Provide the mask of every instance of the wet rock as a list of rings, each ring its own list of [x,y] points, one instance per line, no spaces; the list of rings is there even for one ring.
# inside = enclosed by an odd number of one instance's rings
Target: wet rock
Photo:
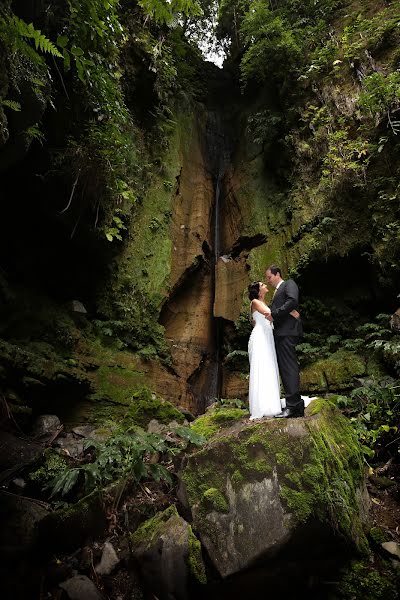
[[[400,308],[395,311],[395,312],[391,317],[390,322],[390,326],[392,330],[396,333],[400,333]]]
[[[15,478],[11,482],[16,489],[20,489],[21,490],[25,488],[26,486],[26,482],[24,479],[20,478]]]
[[[300,388],[302,393],[312,392],[337,391],[350,389],[354,386],[354,382],[356,378],[367,375],[367,368],[365,360],[354,352],[340,350],[327,358],[319,360],[302,370],[300,376]]]
[[[82,302],[81,302],[77,300],[73,300],[71,304],[71,308],[72,312],[82,314],[87,314],[87,311]]]
[[[363,529],[368,513],[369,504],[366,487],[362,452],[351,425],[332,404],[317,398],[306,408],[307,418],[287,420],[283,423],[272,418],[250,426],[247,421],[218,423],[218,428],[209,424],[207,446],[185,457],[179,476],[181,483],[178,494],[185,508],[191,512],[194,528],[206,550],[211,561],[223,578],[251,567],[256,562],[264,563],[297,547],[296,555],[318,563],[327,545],[340,555],[347,549],[367,549],[367,543]],[[331,494],[334,481],[335,493]],[[207,413],[201,419],[210,418]]]
[[[142,524],[131,537],[133,553],[138,562],[147,590],[161,600],[188,600],[191,596],[191,590],[193,585],[206,582],[200,544],[194,535],[190,526],[177,512],[175,506],[171,506],[166,511],[159,513],[152,519]]]
[[[83,451],[83,447],[84,443],[81,437],[77,437],[71,433],[67,433],[57,439],[54,444],[54,447],[59,449],[59,453],[63,455],[72,457],[73,458],[77,458],[81,455]]]
[[[104,600],[104,597],[89,578],[84,575],[77,575],[59,584],[59,587],[63,589],[67,594],[70,600]]]
[[[167,429],[166,426],[155,419],[150,419],[152,420],[148,423],[147,430],[148,433],[157,434],[161,434]]]
[[[109,575],[120,561],[113,546],[110,542],[105,542],[101,559],[100,563],[95,567],[96,573],[100,575]]]
[[[44,444],[20,437],[15,436],[7,431],[0,431],[0,470],[3,471],[32,464],[38,461],[43,451]]]
[[[48,549],[53,553],[60,552],[68,552],[84,546],[90,538],[94,538],[103,535],[107,527],[108,522],[106,517],[102,494],[96,491],[90,494],[75,504],[59,510],[54,511],[41,521],[39,525],[39,542],[41,547]]]
[[[222,256],[217,262],[215,271],[216,281],[215,285],[216,287],[215,298],[213,311],[214,317],[222,317],[227,320],[234,321],[240,316],[240,312],[243,301],[243,290],[248,284],[247,264],[245,258],[238,258],[234,260],[225,260]]]
[[[38,537],[38,525],[42,521],[49,515],[49,509],[41,502],[31,499],[4,492],[0,492],[0,512],[2,519],[0,530],[0,546],[2,549],[2,555],[11,559],[25,555],[32,551],[36,545]]]
[[[54,433],[61,425],[60,419],[55,415],[48,414],[46,415],[41,415],[35,419],[32,429],[32,433],[33,437],[37,438],[43,436]]]
[[[381,544],[382,547],[386,553],[390,554],[391,557],[400,560],[400,544],[397,544],[399,543],[392,541],[388,541],[390,542],[385,542]]]
[[[89,437],[91,438],[94,431],[95,431],[96,427],[92,425],[88,424],[74,427],[72,430],[73,433],[81,437],[87,438]]]

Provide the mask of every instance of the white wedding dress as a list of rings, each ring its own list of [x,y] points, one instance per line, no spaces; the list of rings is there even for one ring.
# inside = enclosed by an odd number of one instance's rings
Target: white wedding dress
[[[255,419],[278,414],[282,411],[280,396],[279,374],[274,341],[272,324],[259,312],[255,311],[252,316],[255,325],[249,339],[248,348],[250,365],[249,388],[249,399],[250,419]]]

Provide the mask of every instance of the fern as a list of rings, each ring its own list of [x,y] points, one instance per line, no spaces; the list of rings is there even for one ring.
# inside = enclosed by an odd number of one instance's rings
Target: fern
[[[3,106],[7,107],[14,111],[18,112],[21,111],[21,104],[15,101],[11,100],[4,99],[6,100],[0,100],[0,104]]]
[[[36,50],[53,55],[53,56],[62,58],[62,55],[54,45],[41,31],[34,28],[33,23],[28,24],[18,17],[14,15],[9,22],[19,36],[25,38],[32,39],[34,42]]]

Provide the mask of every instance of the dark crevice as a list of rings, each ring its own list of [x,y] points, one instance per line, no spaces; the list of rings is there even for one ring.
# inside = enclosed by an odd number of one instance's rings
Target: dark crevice
[[[226,254],[232,258],[236,258],[243,252],[250,252],[254,248],[261,246],[267,242],[267,238],[265,234],[259,233],[252,236],[240,236],[236,242],[232,246],[230,250]]]

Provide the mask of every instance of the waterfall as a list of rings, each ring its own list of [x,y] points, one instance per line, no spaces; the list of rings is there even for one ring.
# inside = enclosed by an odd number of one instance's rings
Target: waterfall
[[[230,160],[230,148],[221,113],[216,111],[209,111],[206,132],[206,143],[209,169],[214,185],[215,192],[214,197],[214,205],[212,213],[213,243],[211,262],[212,276],[211,295],[210,299],[212,309],[210,314],[214,315],[213,309],[216,291],[216,267],[221,251],[220,243],[221,237],[221,225],[220,220],[221,206],[224,196],[224,176]],[[211,359],[208,390],[205,400],[206,406],[216,398],[220,398],[221,380],[221,371],[220,366],[223,337],[223,323],[221,318],[213,316],[211,325],[212,329],[213,344],[211,350]]]

